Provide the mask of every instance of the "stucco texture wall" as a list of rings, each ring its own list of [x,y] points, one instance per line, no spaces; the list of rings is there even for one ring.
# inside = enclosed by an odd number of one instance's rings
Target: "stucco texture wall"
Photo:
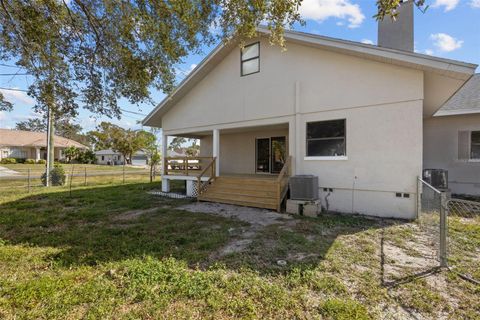
[[[287,140],[287,147],[288,145],[288,129],[262,130],[254,129],[256,130],[234,133],[221,133],[220,138],[220,173],[227,174],[231,173],[236,174],[255,174],[255,154],[256,146],[255,142],[257,138],[267,138],[285,136]],[[201,141],[200,156],[212,156],[212,136],[205,136]]]
[[[278,122],[281,117],[289,122],[289,148],[294,160],[295,174],[313,174],[319,177],[321,204],[332,210],[388,217],[413,218],[415,214],[416,177],[422,173],[422,154],[424,78],[422,71],[400,67],[292,43],[288,44],[286,53],[262,40],[260,54],[260,73],[240,77],[240,49],[236,48],[164,116],[161,124],[166,134],[191,133],[221,129],[221,172],[253,173],[254,167],[254,136],[244,134],[228,137],[222,135],[222,129],[245,126],[253,122]],[[307,121],[346,119],[347,133],[347,160],[305,160],[305,130]],[[202,143],[202,155],[211,155],[211,141],[207,137]],[[395,198],[397,192],[409,193],[411,198]],[[332,188],[333,192],[326,198],[322,187]]]
[[[464,194],[480,195],[480,161],[467,161],[458,157],[458,135],[459,131],[475,131],[480,130],[480,114],[472,114],[468,115],[446,116],[426,119],[424,125],[424,169],[448,169],[449,187],[453,193]]]

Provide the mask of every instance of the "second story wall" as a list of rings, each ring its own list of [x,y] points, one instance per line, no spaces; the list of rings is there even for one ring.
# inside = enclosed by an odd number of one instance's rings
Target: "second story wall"
[[[295,103],[297,94],[301,113],[327,111],[419,100],[423,99],[423,71],[416,70],[373,61],[293,43],[287,43],[287,51],[283,52],[278,46],[270,46],[264,38],[260,43],[260,72],[242,77],[240,70],[240,48],[235,46],[230,53],[164,116],[162,126],[166,131],[269,118],[295,114]]]

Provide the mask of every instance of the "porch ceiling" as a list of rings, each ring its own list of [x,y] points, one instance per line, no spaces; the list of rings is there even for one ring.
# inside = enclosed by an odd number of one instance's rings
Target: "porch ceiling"
[[[231,134],[235,133],[248,132],[266,130],[281,130],[290,128],[288,123],[282,123],[280,124],[266,125],[256,126],[240,127],[232,128],[220,129],[220,134]],[[204,131],[193,132],[182,134],[177,134],[171,136],[190,138],[200,138],[212,135],[212,130]]]

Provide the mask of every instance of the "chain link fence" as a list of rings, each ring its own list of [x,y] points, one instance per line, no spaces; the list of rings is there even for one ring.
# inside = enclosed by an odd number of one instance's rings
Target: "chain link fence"
[[[447,262],[450,269],[458,273],[463,277],[480,284],[480,202],[454,198],[446,200],[445,207],[448,215],[447,226]]]
[[[155,181],[160,177],[158,169],[151,171],[149,167],[117,166],[85,165],[61,165],[64,169],[66,177],[65,185],[57,188],[72,188],[84,186],[119,184],[138,182],[149,182],[151,179]],[[30,167],[26,164],[24,168],[22,164],[10,167],[7,175],[0,176],[0,194],[5,194],[19,192],[33,192],[40,189],[44,186],[41,178],[45,171],[44,166],[34,165]]]
[[[441,226],[443,209],[442,208],[442,193],[421,179],[418,179],[416,198],[416,210],[417,214],[415,221],[390,221],[387,228],[382,231],[383,235],[381,244],[382,256],[382,271],[384,284],[388,286],[394,286],[401,283],[410,281],[412,278],[424,276],[430,273],[436,272],[440,269],[441,259]]]

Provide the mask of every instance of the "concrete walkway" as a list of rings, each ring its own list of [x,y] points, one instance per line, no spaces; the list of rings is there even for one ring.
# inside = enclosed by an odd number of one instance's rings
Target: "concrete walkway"
[[[0,177],[4,177],[11,176],[19,175],[19,173],[13,170],[11,170],[7,168],[0,166]]]

